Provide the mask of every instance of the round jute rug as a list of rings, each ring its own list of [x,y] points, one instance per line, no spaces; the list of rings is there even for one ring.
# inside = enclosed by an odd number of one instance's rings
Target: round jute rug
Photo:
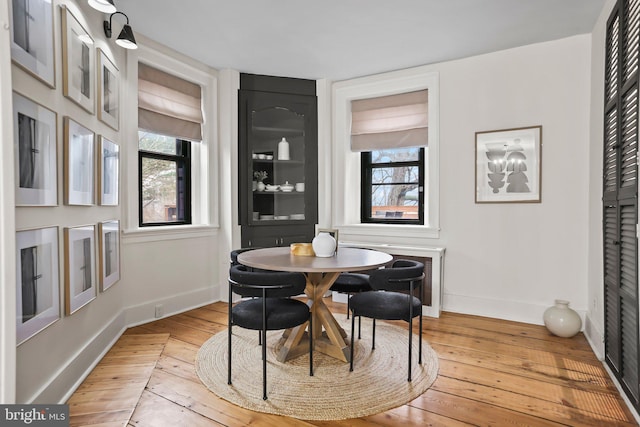
[[[197,355],[195,364],[197,375],[210,390],[222,398],[241,407],[255,411],[283,415],[304,420],[335,420],[361,417],[378,413],[406,404],[426,391],[436,379],[439,365],[437,355],[423,338],[423,364],[418,366],[418,340],[414,334],[412,381],[407,381],[407,351],[408,329],[378,321],[376,325],[376,349],[371,351],[371,319],[362,319],[362,340],[356,340],[354,351],[354,372],[349,372],[349,364],[314,351],[314,377],[309,377],[309,360],[307,354],[283,363],[277,361],[275,346],[283,331],[270,331],[267,336],[267,387],[268,401],[262,400],[262,375],[261,348],[258,344],[258,332],[237,327],[233,328],[232,386],[227,384],[227,331],[220,332],[204,343]],[[340,322],[345,330],[350,333],[350,320]]]

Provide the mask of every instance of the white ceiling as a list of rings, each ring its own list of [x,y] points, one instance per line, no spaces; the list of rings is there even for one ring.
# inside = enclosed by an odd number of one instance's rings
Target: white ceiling
[[[231,68],[241,72],[301,78],[339,80],[471,56],[591,32],[606,0],[315,0],[115,0],[116,6],[129,17],[133,30],[217,69]]]

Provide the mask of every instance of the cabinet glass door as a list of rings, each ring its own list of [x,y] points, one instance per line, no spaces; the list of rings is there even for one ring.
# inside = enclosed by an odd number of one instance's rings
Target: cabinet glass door
[[[309,141],[309,132],[310,114],[315,113],[308,96],[251,91],[241,92],[241,109],[244,97],[247,121],[246,130],[247,149],[244,155],[248,164],[246,171],[250,176],[246,185],[252,187],[246,192],[247,224],[256,225],[298,224],[310,220],[315,221],[315,207],[310,208],[307,195],[310,161],[316,162],[315,138]],[[317,181],[316,172],[317,168],[310,167],[313,171],[313,189]]]

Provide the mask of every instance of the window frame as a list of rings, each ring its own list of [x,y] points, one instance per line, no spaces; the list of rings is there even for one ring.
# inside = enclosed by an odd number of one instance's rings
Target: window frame
[[[424,187],[423,187],[425,171],[425,147],[419,147],[418,160],[397,162],[372,163],[372,151],[367,151],[361,152],[361,200],[360,219],[361,223],[382,224],[403,224],[424,225]],[[371,197],[373,186],[373,173],[374,169],[392,168],[403,167],[403,166],[414,167],[418,166],[418,178],[417,182],[418,188],[418,219],[386,218],[377,218],[365,214],[372,211],[372,202]],[[405,182],[402,184],[410,184],[414,182]]]
[[[192,223],[188,225],[181,225],[154,227],[139,227],[139,206],[138,185],[135,181],[138,177],[138,127],[138,101],[122,102],[122,117],[127,118],[122,123],[121,139],[134,142],[123,144],[122,178],[131,182],[130,189],[122,194],[123,224],[122,233],[129,241],[138,242],[164,241],[213,235],[219,232],[221,220],[226,212],[220,208],[220,198],[231,186],[220,185],[226,179],[219,169],[226,163],[221,163],[219,159],[228,155],[220,150],[218,133],[224,120],[219,119],[218,97],[227,94],[226,85],[218,86],[223,77],[218,71],[176,52],[148,41],[139,42],[138,49],[127,52],[126,75],[132,77],[120,89],[132,93],[137,93],[138,64],[141,62],[200,85],[202,89],[202,105],[205,119],[202,130],[203,138],[201,142],[191,143],[192,215]]]
[[[165,226],[184,225],[192,225],[192,165],[191,148],[192,142],[176,138],[176,152],[181,154],[170,154],[138,149],[138,223],[139,227]],[[143,222],[143,170],[142,166],[144,159],[151,159],[167,161],[176,163],[176,183],[177,187],[176,196],[176,208],[180,210],[179,203],[181,193],[183,197],[184,220],[161,222]],[[184,172],[183,191],[180,191],[180,172],[181,168]]]
[[[319,192],[319,204],[331,206],[330,211],[318,218],[324,225],[339,229],[341,238],[345,242],[363,242],[387,244],[390,237],[407,245],[423,246],[431,244],[425,239],[440,239],[439,203],[439,73],[429,66],[408,69],[337,82],[332,84],[332,96],[333,102],[332,117],[333,129],[331,150],[325,153],[331,160],[323,165],[330,179],[331,194]],[[428,142],[425,150],[424,205],[424,225],[406,224],[388,224],[362,223],[360,219],[360,190],[361,158],[360,153],[351,150],[350,139],[351,101],[420,90],[428,89],[428,111],[429,115]]]

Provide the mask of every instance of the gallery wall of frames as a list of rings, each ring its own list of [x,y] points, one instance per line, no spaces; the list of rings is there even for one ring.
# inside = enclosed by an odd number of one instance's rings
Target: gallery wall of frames
[[[16,243],[17,277],[16,284],[16,317],[18,346],[65,316],[72,316],[98,298],[120,280],[120,211],[119,207],[120,169],[120,101],[121,79],[118,63],[124,61],[124,54],[113,49],[99,32],[102,16],[97,13],[84,13],[77,2],[48,0],[9,0],[11,26],[11,55],[13,66],[13,113],[16,216],[17,220]]]

